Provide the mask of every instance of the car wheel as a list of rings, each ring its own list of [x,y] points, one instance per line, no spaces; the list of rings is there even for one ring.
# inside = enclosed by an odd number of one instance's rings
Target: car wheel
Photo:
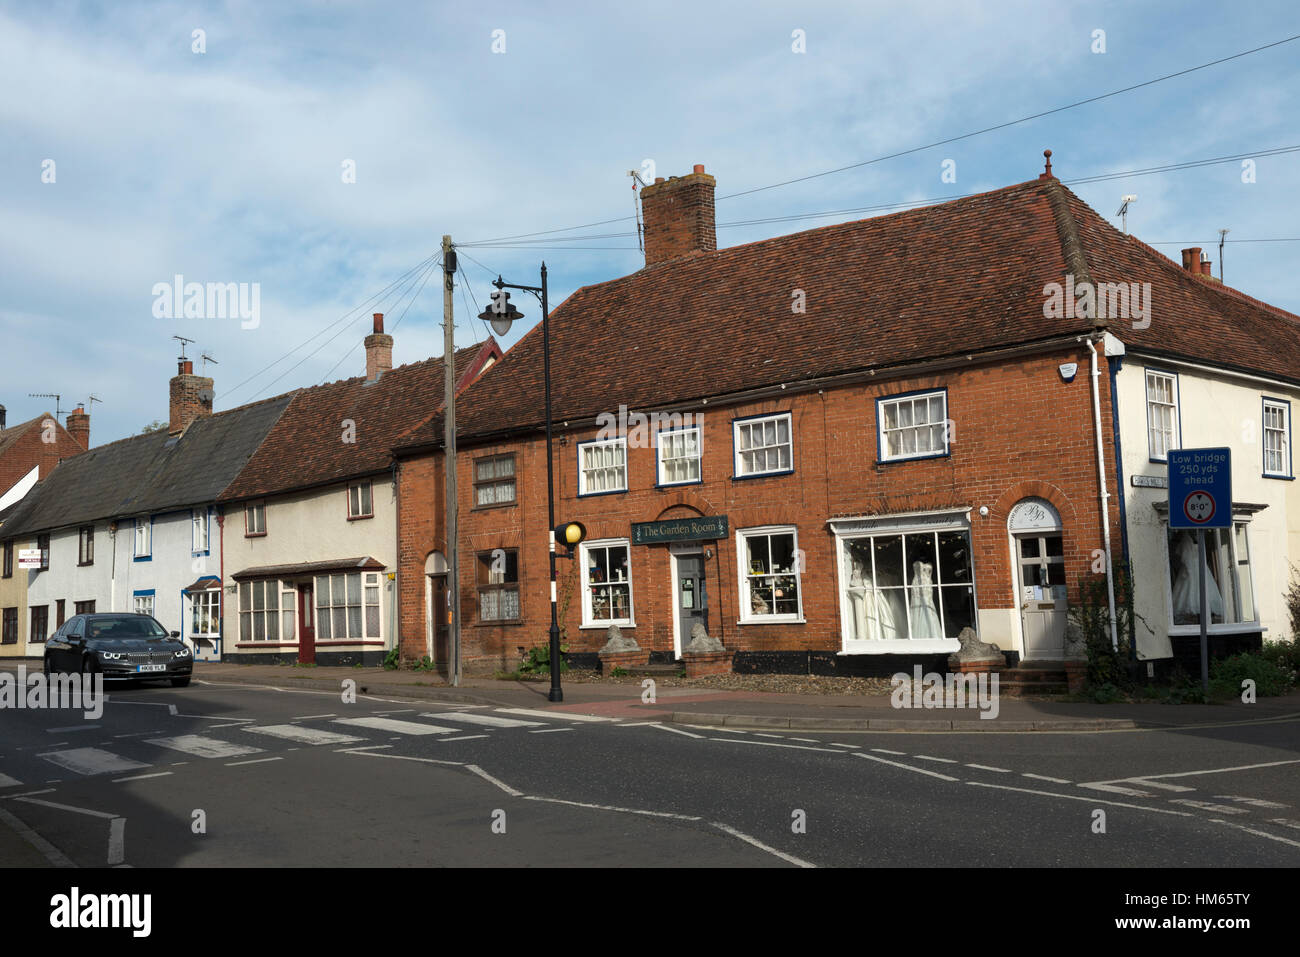
[[[182,678],[172,678],[170,679],[172,687],[188,687],[191,681],[191,677],[184,677]]]
[[[82,658],[81,672],[84,677],[89,678],[93,680],[93,676],[101,672],[101,668],[100,663],[97,657],[91,654],[87,654]]]

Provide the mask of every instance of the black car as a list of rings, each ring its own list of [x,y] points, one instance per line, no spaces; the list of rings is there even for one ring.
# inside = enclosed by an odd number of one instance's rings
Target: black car
[[[178,687],[190,684],[193,665],[192,653],[176,631],[169,632],[150,615],[127,613],[96,613],[71,617],[45,644],[44,673],[80,673],[84,675],[102,674],[105,680],[163,679]]]

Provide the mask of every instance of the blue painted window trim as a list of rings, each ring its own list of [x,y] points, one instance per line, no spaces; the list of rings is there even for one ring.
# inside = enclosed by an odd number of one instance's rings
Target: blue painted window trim
[[[157,593],[155,589],[138,589],[133,591],[133,597],[153,596]]]
[[[883,465],[951,457],[951,444],[948,440],[947,422],[951,419],[947,385],[936,389],[915,390],[883,396],[879,396],[875,399],[876,411],[876,429],[877,463]],[[944,427],[945,451],[941,452],[897,456],[885,458],[883,446],[883,404],[901,399],[942,394],[944,403]]]
[[[762,413],[732,418],[731,423],[732,453],[731,459],[733,472],[731,477],[732,481],[745,481],[793,474],[795,470],[795,432],[792,410],[786,410]],[[743,475],[737,474],[737,423],[761,419],[778,418],[783,416],[788,417],[790,422],[789,429],[792,467],[788,469],[754,473]]]
[[[610,439],[596,439],[586,440],[575,443],[575,462],[577,470],[576,478],[578,491],[575,498],[588,498],[628,493],[630,486],[630,461],[626,436],[617,436]],[[612,444],[618,442],[622,442],[624,453],[624,470],[625,486],[621,489],[614,489],[597,492],[588,492],[580,491],[583,487],[582,466],[582,450],[584,446]]]
[[[702,425],[692,425],[674,429],[668,429],[657,432],[655,440],[655,489],[664,489],[703,484],[703,430]],[[689,480],[677,482],[662,482],[662,454],[661,436],[690,431],[696,431],[699,435],[700,478],[695,480]]]
[[[1261,399],[1261,473],[1263,478],[1286,481],[1295,481],[1294,464],[1294,456],[1292,444],[1292,431],[1291,404],[1289,400],[1265,395]],[[1264,440],[1264,417],[1266,408],[1269,403],[1285,406],[1286,411],[1285,436],[1287,455],[1287,470],[1286,474],[1268,472],[1266,468],[1266,450]]]
[[[1180,449],[1184,447],[1183,428],[1181,418],[1181,382],[1179,374],[1175,371],[1155,366],[1143,366],[1143,401],[1147,425],[1146,429],[1149,463],[1167,464],[1167,457],[1159,458],[1153,454],[1151,446],[1151,433],[1150,402],[1147,385],[1147,375],[1152,372],[1172,377],[1175,384],[1175,416],[1177,424],[1177,434],[1173,448]]]
[[[149,526],[149,552],[145,555],[135,555],[135,527],[143,520],[138,517],[133,521],[132,534],[132,558],[133,562],[152,562],[152,552],[154,527],[154,516],[150,515],[147,519]]]

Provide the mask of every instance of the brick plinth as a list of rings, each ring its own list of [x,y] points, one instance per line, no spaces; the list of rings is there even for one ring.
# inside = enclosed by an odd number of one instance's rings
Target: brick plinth
[[[732,661],[734,652],[730,651],[708,653],[695,653],[683,652],[682,657],[685,667],[687,678],[692,678],[715,674],[728,674],[732,672]]]
[[[1087,660],[1066,660],[1065,665],[1069,693],[1076,694],[1083,692],[1087,678],[1088,664]]]
[[[638,649],[633,651],[599,653],[601,671],[602,675],[608,675],[616,668],[626,668],[639,667],[648,664],[650,651]]]
[[[976,659],[961,661],[950,658],[948,664],[950,671],[957,673],[997,673],[1005,670],[1005,663],[1002,658],[990,659]]]

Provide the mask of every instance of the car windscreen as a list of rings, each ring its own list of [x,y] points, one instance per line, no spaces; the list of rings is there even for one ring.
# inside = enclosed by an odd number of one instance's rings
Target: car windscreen
[[[120,617],[96,618],[87,622],[87,637],[92,638],[159,638],[166,637],[168,633],[153,618],[134,616],[124,616]]]

